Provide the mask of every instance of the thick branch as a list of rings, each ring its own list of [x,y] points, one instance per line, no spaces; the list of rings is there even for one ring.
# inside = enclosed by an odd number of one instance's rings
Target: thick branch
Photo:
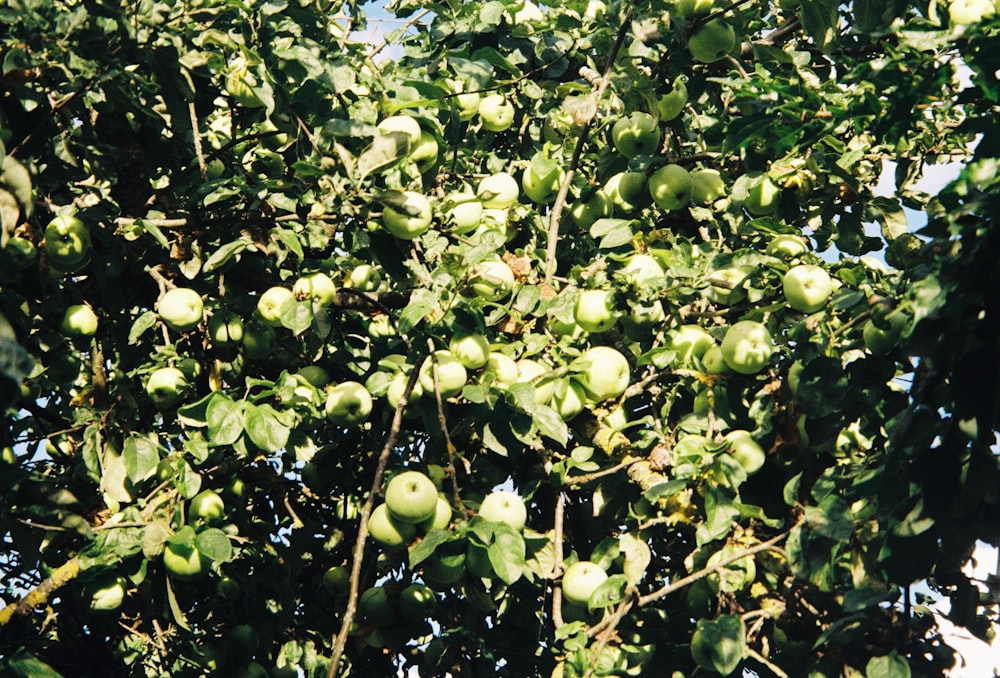
[[[0,611],[0,628],[4,627],[15,615],[23,616],[45,603],[55,591],[76,578],[80,574],[81,564],[78,558],[74,558],[55,569],[51,575],[18,601],[8,605]]]

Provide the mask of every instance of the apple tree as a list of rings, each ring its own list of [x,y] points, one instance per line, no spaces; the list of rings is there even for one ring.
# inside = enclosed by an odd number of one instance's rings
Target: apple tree
[[[1000,20],[992,0],[939,2],[796,0],[605,0],[444,2],[395,0],[383,9],[343,0],[77,2],[14,0],[0,7],[0,392],[6,425],[0,431],[0,671],[13,676],[606,676],[610,675],[935,676],[962,661],[943,632],[940,615],[984,641],[995,635],[998,588],[969,574],[977,545],[1000,542],[1000,477],[994,443],[1000,422],[1000,307],[997,302],[1000,198]],[[960,178],[933,196],[917,186],[945,160],[964,163]]]

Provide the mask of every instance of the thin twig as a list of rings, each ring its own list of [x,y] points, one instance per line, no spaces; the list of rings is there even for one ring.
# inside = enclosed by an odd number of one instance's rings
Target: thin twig
[[[607,476],[615,474],[624,469],[641,460],[637,458],[627,458],[618,464],[612,467],[591,473],[582,475],[569,477],[565,479],[565,485],[572,487],[579,486]]]
[[[203,180],[208,180],[208,172],[207,163],[204,155],[201,141],[196,108],[195,104],[192,100],[188,105],[190,120],[192,128],[192,134],[195,152],[200,172]]]

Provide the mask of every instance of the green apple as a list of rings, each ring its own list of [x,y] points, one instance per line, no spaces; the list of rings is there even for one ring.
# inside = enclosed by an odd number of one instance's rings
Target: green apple
[[[548,157],[542,152],[538,152],[533,156],[529,165],[522,174],[521,186],[526,196],[535,203],[542,205],[550,204],[555,200],[565,176],[565,172],[559,161]]]
[[[36,245],[30,239],[20,236],[12,236],[8,241],[5,249],[10,256],[16,270],[23,270],[34,264],[37,260],[38,254]]]
[[[487,364],[490,354],[490,346],[486,336],[477,333],[454,335],[449,342],[449,351],[466,369],[479,369]]]
[[[710,280],[714,282],[703,290],[704,296],[714,303],[728,305],[736,302],[745,297],[745,291],[742,287],[742,283],[754,270],[750,267],[742,266],[740,267],[728,267],[711,272]],[[713,284],[716,280],[720,284]]]
[[[162,367],[153,371],[148,377],[145,388],[147,394],[156,406],[162,409],[168,408],[181,400],[189,385],[184,373],[176,367]]]
[[[330,276],[320,270],[302,275],[293,283],[292,292],[296,299],[302,301],[308,300],[317,306],[325,307],[332,304],[337,294],[337,288]]]
[[[418,524],[419,529],[425,533],[435,529],[446,529],[451,522],[453,514],[452,508],[448,501],[439,495],[437,501],[434,514],[430,517]],[[438,487],[438,483],[435,483],[435,487]]]
[[[334,596],[338,596],[348,592],[350,583],[350,570],[346,567],[342,565],[328,568],[324,573],[321,580],[321,585],[324,591],[330,595]]]
[[[437,350],[432,355],[425,359],[420,368],[419,382],[424,392],[430,394],[435,393],[435,366],[437,374],[437,385],[442,398],[449,398],[460,394],[468,379],[467,371],[463,363],[448,350]]]
[[[656,326],[665,321],[666,315],[660,300],[655,300],[647,302],[630,304],[629,314],[623,319],[627,330],[637,335],[639,335],[633,338],[642,338],[643,331],[648,330]]]
[[[370,264],[359,264],[352,269],[347,278],[347,282],[350,287],[365,292],[372,292],[377,290],[381,284],[381,274],[378,268]]]
[[[291,289],[280,286],[272,286],[259,296],[257,310],[263,322],[272,327],[282,327],[282,314],[287,305],[295,303],[295,295]]]
[[[578,377],[580,383],[593,401],[598,402],[618,397],[624,393],[630,383],[631,375],[629,363],[623,354],[614,348],[605,346],[594,346],[583,352],[577,362],[581,367]]]
[[[580,200],[573,204],[570,214],[577,226],[583,229],[589,229],[598,219],[611,217],[613,213],[614,203],[602,189],[590,194],[586,200]]]
[[[641,155],[652,156],[657,154],[662,138],[662,134],[656,118],[650,114],[640,111],[634,111],[627,117],[623,117],[616,120],[612,127],[611,134],[612,141],[616,150],[627,158],[633,158]]]
[[[246,357],[253,360],[259,360],[267,357],[271,355],[273,345],[275,336],[274,332],[270,327],[254,324],[245,327],[242,342],[243,352]]]
[[[781,194],[781,190],[777,183],[766,174],[760,174],[750,179],[744,206],[753,216],[765,216],[773,213],[777,207]]]
[[[766,460],[766,454],[762,447],[757,443],[749,432],[745,430],[734,430],[729,432],[724,436],[724,440],[729,443],[728,452],[743,468],[749,477],[761,469]]]
[[[488,301],[498,301],[508,296],[513,289],[515,282],[514,274],[510,266],[501,260],[487,260],[476,265],[471,272],[470,287],[477,296]]]
[[[594,562],[582,560],[574,563],[567,568],[562,577],[562,590],[564,599],[568,604],[587,607],[592,594],[608,579],[607,572]]]
[[[236,313],[229,311],[217,311],[210,316],[208,323],[208,335],[214,346],[227,346],[240,343],[244,336],[244,327],[242,319]]]
[[[997,11],[996,3],[992,0],[951,0],[948,6],[948,10],[949,20],[951,25],[967,25],[981,22],[982,20],[993,17]]]
[[[331,379],[329,372],[321,366],[317,365],[307,365],[297,370],[293,375],[298,381],[303,381],[310,386],[316,389],[323,389],[330,383]]]
[[[524,528],[527,518],[527,509],[524,501],[518,494],[504,490],[497,490],[486,495],[480,505],[478,516],[488,521],[506,524],[516,531],[520,531]]]
[[[612,204],[626,214],[633,212],[645,186],[645,177],[642,172],[624,171],[613,175],[605,184],[601,191],[611,200]]]
[[[228,71],[225,82],[225,91],[240,105],[249,108],[260,108],[265,106],[265,102],[257,93],[254,88],[258,86],[258,81],[255,75],[251,72],[245,59],[239,58],[232,62]]]
[[[497,385],[508,387],[517,381],[518,373],[517,365],[516,361],[504,353],[494,351],[489,354],[487,365],[487,371],[494,375]]]
[[[204,575],[208,564],[208,559],[193,545],[176,544],[168,541],[165,546],[162,556],[164,566],[167,572],[179,580],[192,580],[197,579]]]
[[[476,91],[465,91],[468,89],[465,83],[460,80],[449,80],[448,85],[455,96],[452,97],[457,104],[460,120],[464,122],[471,120],[478,112],[480,104],[482,98],[480,93]]]
[[[397,336],[398,332],[391,318],[388,314],[380,312],[371,317],[368,327],[368,333],[371,338],[376,339],[380,339]]]
[[[649,285],[661,285],[665,280],[665,273],[658,260],[649,254],[634,254],[628,260],[621,273],[629,283],[639,288]]]
[[[551,400],[551,405],[564,421],[569,421],[582,412],[586,405],[587,397],[586,392],[582,385],[573,378],[561,385],[557,384]]]
[[[189,502],[188,513],[189,520],[210,523],[217,523],[224,517],[225,511],[225,505],[221,496],[215,491],[210,489],[206,489],[195,495]]]
[[[374,586],[363,591],[359,597],[358,604],[358,611],[361,618],[369,623],[380,627],[393,625],[396,621],[396,610],[387,590],[381,586]]]
[[[688,99],[688,92],[686,86],[687,76],[682,74],[676,77],[673,82],[671,91],[663,95],[659,100],[657,106],[657,111],[661,121],[671,121],[678,117],[687,103]]]
[[[714,0],[677,0],[674,4],[674,6],[680,16],[687,18],[710,13],[714,4]]]
[[[127,591],[127,580],[113,571],[103,572],[86,583],[83,590],[83,597],[91,610],[98,612],[111,612],[119,609],[123,604]]]
[[[766,252],[768,255],[783,259],[790,259],[801,256],[808,250],[805,242],[800,236],[789,234],[779,234],[772,239],[767,245]]]
[[[407,470],[394,475],[389,481],[385,490],[385,505],[390,514],[396,521],[414,525],[433,517],[436,511],[438,496],[437,488],[427,475],[419,471],[413,470]]]
[[[693,190],[693,181],[689,171],[677,164],[668,164],[659,168],[649,177],[648,186],[650,194],[656,204],[662,208],[669,211],[682,209],[689,204]]]
[[[431,615],[436,604],[436,595],[433,590],[423,584],[410,584],[399,593],[399,610],[404,618],[415,621],[425,619]]]
[[[64,313],[60,325],[60,329],[63,334],[67,336],[93,336],[96,332],[98,325],[98,318],[96,314],[90,306],[85,304],[75,304],[67,307]]]
[[[555,381],[540,381],[544,375],[550,375],[552,371],[551,367],[537,360],[525,358],[516,361],[517,369],[517,378],[516,383],[530,383],[534,385],[534,402],[538,404],[547,404],[553,396],[555,388]]]
[[[726,57],[733,49],[736,43],[736,36],[734,28],[722,19],[714,19],[697,30],[688,40],[688,48],[694,60],[704,63],[713,63]]]
[[[617,321],[619,315],[615,307],[614,296],[610,290],[581,290],[574,308],[575,323],[585,331],[595,333],[604,332],[612,328]]]
[[[422,131],[416,143],[411,146],[409,157],[410,161],[416,164],[420,172],[424,173],[430,170],[437,162],[439,154],[439,145],[434,135],[426,131]]]
[[[411,149],[420,141],[422,131],[419,122],[415,119],[406,115],[395,115],[386,118],[379,122],[376,127],[379,132],[383,134],[388,134],[394,132],[400,132],[406,135]]]
[[[714,375],[725,374],[731,370],[726,363],[723,355],[721,346],[717,344],[712,344],[705,352],[701,358],[702,364],[706,373]]]
[[[463,234],[473,231],[481,225],[484,207],[478,196],[470,191],[450,193],[445,199],[445,216],[448,224],[452,226],[455,232]]]
[[[56,270],[65,273],[73,273],[79,271],[90,261],[92,245],[91,238],[88,230],[81,220],[75,217],[63,215],[54,218],[47,225],[44,232],[44,245],[49,265]]]
[[[753,557],[745,557],[732,562],[709,576],[707,580],[713,592],[730,592],[742,590],[750,586],[756,578],[756,563]],[[736,545],[730,544],[711,555],[705,564],[710,567],[716,565],[721,561],[737,554],[739,549]]]
[[[198,292],[190,288],[175,288],[166,292],[160,299],[158,305],[158,312],[161,319],[169,328],[179,332],[184,332],[194,329],[202,320],[204,308],[202,297]]]
[[[476,195],[481,202],[484,209],[505,209],[517,202],[520,190],[517,180],[507,172],[499,172],[483,178],[476,187]]]
[[[442,554],[437,552],[424,562],[423,578],[432,585],[444,588],[449,587],[463,578],[466,569],[465,554]]]
[[[432,221],[433,213],[430,200],[422,194],[414,191],[403,191],[404,203],[400,210],[390,206],[385,206],[382,215],[382,220],[385,227],[392,235],[403,240],[414,240],[428,231]]]
[[[502,94],[491,94],[482,98],[479,104],[478,114],[484,128],[490,131],[497,132],[504,131],[512,126],[515,114],[514,106]]]
[[[676,352],[676,364],[687,367],[691,367],[696,359],[700,360],[709,348],[716,344],[714,337],[706,330],[698,325],[686,324],[670,331],[668,339],[670,347]]]
[[[357,381],[346,381],[340,383],[328,390],[324,408],[324,412],[328,421],[341,426],[353,426],[364,422],[371,413],[373,405],[372,398],[366,387]]]
[[[394,375],[387,388],[386,393],[386,399],[391,408],[396,409],[401,401],[408,381],[408,375],[401,371]],[[408,403],[412,403],[423,395],[423,390],[418,379],[408,399]]]
[[[725,362],[733,371],[746,375],[755,374],[764,368],[768,363],[774,350],[774,345],[771,335],[766,326],[759,322],[747,320],[743,320],[731,325],[727,331],[721,345]]]
[[[833,286],[832,279],[825,269],[819,266],[808,264],[799,264],[789,269],[783,277],[783,291],[787,302],[790,307],[803,313],[813,313],[824,307],[832,294]]]
[[[726,187],[720,172],[714,169],[702,169],[691,171],[692,190],[691,195],[691,202],[698,204],[706,204],[713,203],[726,195]]]
[[[395,519],[384,503],[375,507],[369,519],[368,528],[369,533],[374,540],[389,549],[394,549],[405,546],[416,536],[416,525]]]
[[[873,355],[886,355],[895,347],[908,321],[905,314],[897,311],[886,316],[887,327],[880,327],[871,320],[866,321],[863,327],[862,333],[865,346]]]

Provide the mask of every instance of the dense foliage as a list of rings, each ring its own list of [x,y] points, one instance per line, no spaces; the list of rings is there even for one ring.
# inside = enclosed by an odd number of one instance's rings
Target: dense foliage
[[[72,0],[10,0],[0,7],[0,385],[8,424],[0,433],[0,671],[17,676],[374,675],[642,675],[935,676],[960,662],[926,603],[947,598],[950,621],[987,640],[996,632],[997,591],[966,571],[978,542],[1000,542],[1000,478],[994,441],[1000,421],[1000,241],[1000,54],[993,2],[682,0],[667,2],[396,1],[384,42],[374,42],[364,5],[306,0],[103,3]],[[961,177],[934,197],[913,187],[936,163],[967,162]],[[875,194],[889,160],[895,164],[894,187]],[[906,208],[927,213],[926,227],[909,229]]]

